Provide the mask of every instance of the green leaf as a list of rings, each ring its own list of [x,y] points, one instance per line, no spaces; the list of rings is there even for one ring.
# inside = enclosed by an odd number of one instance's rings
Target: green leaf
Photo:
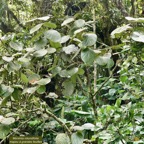
[[[119,27],[112,31],[111,33],[111,37],[114,38],[120,37],[120,34],[127,31],[127,30],[131,30],[133,28],[128,25],[124,25],[124,26]]]
[[[46,55],[48,51],[45,49],[42,49],[35,51],[33,54],[34,57],[42,57]]]
[[[44,94],[46,90],[46,89],[45,85],[41,85],[37,90],[37,93],[40,94]]]
[[[69,70],[68,71],[69,76],[72,76],[77,73],[79,69],[76,67],[73,68]]]
[[[38,20],[47,21],[50,17],[50,15],[46,16],[37,18],[35,18],[26,22],[26,23],[36,21],[34,20]]]
[[[22,94],[28,93],[29,94],[33,94],[37,89],[37,87],[32,87],[24,89]]]
[[[109,59],[107,63],[107,68],[109,69],[113,67],[114,65],[114,61],[111,59]]]
[[[96,55],[93,50],[89,49],[86,49],[82,51],[81,54],[81,58],[83,62],[89,65],[92,65],[95,59],[96,59]]]
[[[11,62],[13,59],[13,57],[11,57],[3,56],[2,59],[7,62]]]
[[[19,42],[15,42],[11,41],[9,44],[11,48],[12,47],[14,50],[18,51],[22,51],[23,49],[23,44]]]
[[[21,74],[21,78],[22,82],[23,82],[27,84],[29,81],[26,75],[22,73]]]
[[[30,60],[29,59],[24,57],[20,57],[19,59],[18,57],[18,61],[22,62],[23,63],[28,63]]]
[[[82,47],[84,47],[91,46],[95,44],[97,40],[97,35],[92,33],[88,33],[84,35],[83,36]]]
[[[17,62],[10,62],[8,65],[8,70],[11,72],[15,71],[19,71],[21,67],[21,65]]]
[[[10,127],[7,125],[0,124],[0,139],[4,139],[8,134],[9,132],[10,134]]]
[[[60,43],[64,43],[68,41],[70,38],[70,36],[68,35],[64,36],[61,38],[61,39]]]
[[[74,27],[79,28],[80,28],[84,26],[85,26],[85,20],[81,19],[79,19],[74,22]]]
[[[40,24],[39,24],[34,27],[30,30],[30,34],[31,34],[37,31],[42,27],[43,23],[42,23]]]
[[[62,84],[62,85],[64,88],[65,89],[61,92],[66,96],[69,96],[73,94],[74,90],[74,84],[69,80],[65,80]]]
[[[125,82],[129,79],[128,78],[127,76],[120,76],[120,81],[124,83]]]
[[[107,64],[108,67],[110,61],[111,55],[111,53],[105,53],[105,54],[101,56],[97,56],[96,61],[97,64],[102,65],[102,66]]]
[[[9,86],[7,86],[3,84],[0,86],[0,96],[6,97],[11,95],[13,92],[14,90],[15,89]]]
[[[55,23],[50,22],[46,22],[42,25],[44,26],[55,29],[57,27]]]
[[[131,38],[135,41],[139,42],[143,42],[144,44],[144,33],[138,32],[133,32]]]
[[[48,54],[51,54],[56,52],[56,49],[54,48],[48,48],[47,51]]]
[[[40,85],[45,85],[51,82],[51,78],[45,78],[41,79],[39,81],[35,82]]]
[[[70,140],[68,136],[66,135],[68,134],[63,133],[59,133],[56,137],[55,142],[56,140],[56,144],[70,144]]]
[[[73,44],[70,45],[66,47],[63,47],[63,51],[67,54],[70,54],[76,52],[78,49],[78,47],[77,47]]]
[[[31,74],[28,76],[28,80],[30,84],[36,84],[36,82],[40,80],[40,75],[33,73],[35,74]]]
[[[64,26],[74,21],[74,18],[69,18],[65,20],[61,25],[62,26]]]
[[[72,144],[83,144],[84,138],[82,134],[80,133],[73,133],[71,136]]]
[[[143,22],[144,24],[144,18],[137,18],[129,17],[125,17],[128,21],[135,22]]]
[[[86,130],[92,130],[93,131],[95,127],[95,125],[90,123],[84,123],[86,124],[82,125],[82,128]]]
[[[115,105],[115,106],[120,107],[121,103],[121,99],[117,99]]]
[[[8,117],[10,118],[3,118],[0,122],[0,123],[5,125],[9,125],[15,122],[15,119],[12,117]]]
[[[60,42],[61,40],[61,36],[59,32],[55,30],[49,30],[44,33],[45,37],[54,42]]]
[[[116,89],[109,89],[109,95],[112,96],[116,93]]]

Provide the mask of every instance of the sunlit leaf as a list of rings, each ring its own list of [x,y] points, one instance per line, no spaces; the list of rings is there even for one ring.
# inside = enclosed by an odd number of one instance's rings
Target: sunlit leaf
[[[69,18],[65,20],[61,25],[62,26],[66,25],[74,21],[74,18]]]
[[[84,47],[91,46],[95,44],[97,40],[97,35],[93,33],[88,33],[84,35],[83,36],[82,46]]]
[[[56,137],[55,142],[56,140],[56,144],[70,144],[70,140],[68,136],[66,135],[68,134],[63,133],[59,133]]]
[[[14,50],[18,51],[22,51],[23,49],[23,44],[19,42],[15,42],[11,41],[9,44],[11,48],[12,47]]]
[[[11,62],[13,59],[13,57],[11,57],[3,56],[2,59],[7,62]]]
[[[60,42],[61,40],[61,35],[58,31],[54,30],[50,29],[52,30],[49,30],[44,33],[45,35],[45,37],[54,42]]]
[[[89,65],[93,64],[94,60],[96,59],[96,55],[93,50],[89,49],[85,49],[87,50],[83,50],[81,53],[81,58],[83,62]]]
[[[75,27],[80,28],[84,26],[85,26],[85,20],[81,19],[79,19],[75,21],[74,24]]]
[[[73,133],[71,136],[72,144],[83,144],[84,137],[83,134],[79,133]]]
[[[46,55],[48,51],[45,49],[41,49],[36,51],[33,53],[33,56],[38,57],[42,57]]]
[[[138,32],[133,32],[131,38],[135,41],[139,42],[143,42],[144,44],[144,33]]]
[[[67,54],[70,54],[76,52],[78,49],[78,47],[77,47],[73,44],[70,45],[66,47],[63,47],[63,51]]]
[[[37,31],[42,27],[43,23],[42,23],[40,24],[39,24],[34,27],[30,30],[30,34],[31,34]]]

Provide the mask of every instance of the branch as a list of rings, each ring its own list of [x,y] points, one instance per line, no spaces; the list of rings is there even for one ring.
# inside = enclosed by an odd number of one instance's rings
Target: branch
[[[64,122],[62,121],[52,113],[45,108],[45,111],[44,112],[49,115],[49,116],[53,118],[63,127],[64,127],[69,136],[70,137],[72,133],[71,132],[70,130]]]

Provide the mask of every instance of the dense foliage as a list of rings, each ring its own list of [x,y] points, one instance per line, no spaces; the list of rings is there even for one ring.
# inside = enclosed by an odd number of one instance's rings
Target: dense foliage
[[[0,28],[1,32],[0,41],[0,135],[1,143],[4,143],[11,135],[16,136],[42,136],[44,144],[109,144],[144,143],[144,61],[144,7],[143,0],[113,0],[69,1],[65,0],[53,1],[48,1],[44,0],[40,1],[35,0],[31,1],[11,0],[2,0],[0,3]]]

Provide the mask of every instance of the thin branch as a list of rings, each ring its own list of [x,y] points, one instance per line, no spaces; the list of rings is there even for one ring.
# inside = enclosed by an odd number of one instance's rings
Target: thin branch
[[[65,123],[62,121],[52,113],[46,109],[45,110],[44,112],[49,115],[49,116],[53,118],[63,127],[64,127],[69,136],[70,137],[72,133]]]

